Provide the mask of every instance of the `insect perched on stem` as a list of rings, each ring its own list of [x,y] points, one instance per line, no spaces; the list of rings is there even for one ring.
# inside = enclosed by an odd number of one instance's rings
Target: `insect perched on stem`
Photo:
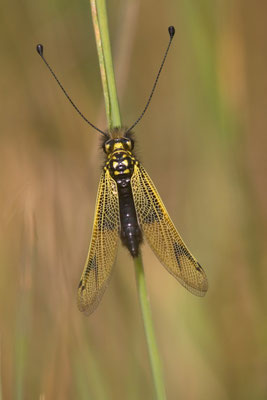
[[[109,281],[117,250],[119,237],[132,256],[137,258],[144,236],[160,261],[173,276],[186,288],[192,293],[199,296],[204,296],[208,288],[208,282],[205,272],[187,248],[176,229],[153,183],[144,168],[136,158],[133,151],[134,147],[134,142],[132,130],[142,118],[150,103],[176,30],[170,25],[169,30],[170,39],[150,95],[143,111],[134,124],[129,129],[116,128],[107,133],[101,130],[86,119],[70,98],[53,71],[43,56],[43,48],[41,44],[37,45],[38,52],[68,99],[76,110],[86,122],[103,136],[103,149],[106,155],[106,161],[102,171],[98,190],[92,236],[89,251],[78,289],[78,308],[87,314],[92,313],[99,303]]]

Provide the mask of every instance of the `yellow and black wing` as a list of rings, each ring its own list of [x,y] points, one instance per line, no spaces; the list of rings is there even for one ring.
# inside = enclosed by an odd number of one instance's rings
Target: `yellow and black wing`
[[[139,223],[143,233],[157,257],[170,273],[186,288],[195,295],[204,296],[208,288],[208,283],[206,275],[203,269],[189,251],[181,238],[169,216],[165,207],[153,183],[141,164],[136,164],[131,180],[131,183],[135,206]]]
[[[96,203],[95,215],[94,220],[92,237],[88,255],[79,286],[78,291],[78,306],[79,310],[84,312],[88,315],[93,312],[99,303],[109,281],[113,264],[115,260],[118,244],[120,227],[119,210],[119,201],[118,197],[117,184],[111,176],[108,170],[104,170],[101,176]]]

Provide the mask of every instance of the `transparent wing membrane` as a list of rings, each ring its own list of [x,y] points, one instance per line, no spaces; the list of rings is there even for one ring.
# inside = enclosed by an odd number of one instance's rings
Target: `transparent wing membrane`
[[[99,303],[105,290],[110,278],[112,267],[114,263],[118,246],[120,225],[119,214],[119,204],[117,187],[116,182],[112,179],[108,170],[102,173],[99,185],[94,220],[92,237],[88,255],[78,289],[78,309],[90,315],[95,309]]]
[[[208,288],[208,283],[206,275],[204,271],[200,265],[189,251],[181,238],[169,216],[165,207],[153,183],[143,167],[139,163],[135,168],[131,181],[133,196],[139,223],[146,239],[160,261],[173,276],[186,288],[192,293],[199,296],[204,296]]]

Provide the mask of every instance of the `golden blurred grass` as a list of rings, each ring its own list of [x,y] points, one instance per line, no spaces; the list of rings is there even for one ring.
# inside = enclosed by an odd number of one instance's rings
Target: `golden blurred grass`
[[[149,112],[136,131],[138,154],[157,186],[181,234],[208,274],[211,289],[203,300],[195,298],[185,291],[159,264],[149,249],[144,246],[144,262],[169,399],[265,399],[267,394],[266,258],[266,143],[266,83],[267,56],[265,51],[266,23],[266,4],[255,7],[251,2],[170,1],[163,3],[129,1],[109,1],[110,25],[123,120],[126,125],[135,120],[144,105],[168,39],[167,26],[173,23],[177,31],[172,50]],[[100,78],[88,3],[66,1],[33,3],[9,2],[2,6],[1,29],[1,84],[0,203],[1,208],[0,275],[0,398],[5,399],[153,399],[153,391],[135,285],[132,262],[125,249],[120,249],[111,283],[97,312],[90,319],[81,315],[76,308],[76,290],[85,258],[91,230],[95,198],[102,159],[97,134],[89,129],[66,102],[35,52],[35,44],[43,41],[46,55],[64,85],[83,112],[103,129],[105,125]]]

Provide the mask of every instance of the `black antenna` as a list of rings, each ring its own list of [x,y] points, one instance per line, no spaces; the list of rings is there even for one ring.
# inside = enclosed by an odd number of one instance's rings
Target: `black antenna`
[[[170,37],[168,45],[166,50],[160,67],[157,75],[151,92],[147,102],[143,111],[139,117],[133,125],[128,129],[127,130],[126,134],[127,133],[133,129],[140,121],[144,115],[150,103],[160,76],[162,70],[168,53],[173,38],[175,34],[175,30],[174,26],[170,26],[169,25],[168,30]]]
[[[106,137],[108,137],[108,134],[98,128],[87,119],[77,107],[69,96],[57,77],[50,66],[46,60],[43,55],[43,46],[42,44],[38,44],[36,48],[37,51],[55,79],[58,84],[69,101],[82,118],[93,128],[99,132]]]

